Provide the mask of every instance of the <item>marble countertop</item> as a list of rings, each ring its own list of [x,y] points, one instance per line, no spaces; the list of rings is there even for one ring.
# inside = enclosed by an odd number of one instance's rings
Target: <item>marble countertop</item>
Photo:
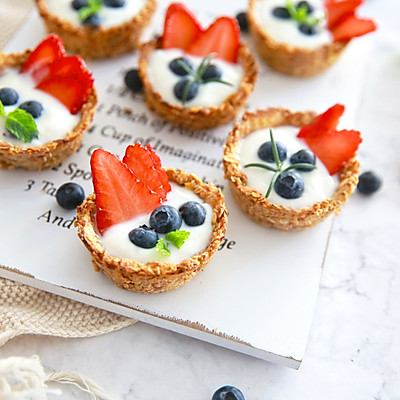
[[[293,370],[142,323],[106,335],[84,339],[67,339],[26,335],[15,338],[0,348],[1,357],[38,355],[46,370],[75,370],[91,378],[109,392],[125,400],[182,399],[200,400],[211,399],[212,393],[221,386],[228,384],[236,386],[242,390],[248,400],[316,399],[333,400],[400,399],[400,252],[398,228],[400,217],[398,203],[400,196],[400,160],[398,153],[400,146],[400,48],[399,44],[400,32],[397,16],[400,12],[400,4],[396,1],[367,0],[363,8],[364,15],[375,16],[379,26],[374,39],[373,61],[368,72],[363,101],[358,112],[356,123],[364,138],[359,154],[363,171],[374,170],[383,177],[383,187],[369,198],[356,192],[336,219],[322,276],[313,323],[304,360],[299,370]],[[64,385],[62,398],[66,400],[84,398],[81,391]]]

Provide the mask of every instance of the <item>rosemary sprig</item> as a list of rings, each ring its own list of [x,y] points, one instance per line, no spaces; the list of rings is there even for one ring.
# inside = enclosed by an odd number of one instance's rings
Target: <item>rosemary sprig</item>
[[[184,89],[182,96],[182,104],[185,104],[187,100],[187,97],[192,86],[195,84],[201,85],[202,84],[206,84],[210,82],[217,82],[228,85],[232,86],[232,83],[223,80],[215,77],[211,78],[203,79],[203,76],[208,67],[211,63],[212,59],[215,55],[213,52],[202,59],[201,63],[199,65],[196,70],[193,70],[181,60],[177,60],[178,64],[192,77],[187,82]]]
[[[284,161],[280,161],[276,144],[273,134],[272,129],[270,129],[270,139],[272,146],[272,150],[276,167],[271,166],[267,164],[259,163],[249,163],[243,166],[246,168],[249,167],[257,167],[265,169],[275,173],[272,177],[265,196],[267,198],[269,197],[274,186],[276,180],[281,173],[294,169],[298,169],[299,168],[311,170],[316,168],[316,166],[312,164],[304,163],[298,163],[292,164],[284,169],[282,169]]]
[[[289,13],[291,18],[300,24],[304,24],[313,27],[315,27],[319,25],[323,19],[324,18],[317,18],[314,16],[308,14],[308,9],[306,5],[301,5],[300,7],[296,7],[291,0],[286,0],[286,7]]]

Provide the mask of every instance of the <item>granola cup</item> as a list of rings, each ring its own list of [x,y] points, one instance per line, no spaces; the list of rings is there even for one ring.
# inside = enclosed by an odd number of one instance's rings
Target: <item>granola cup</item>
[[[341,208],[354,192],[358,182],[359,162],[353,159],[346,163],[338,173],[340,182],[333,196],[322,201],[315,203],[311,206],[297,209],[271,203],[261,193],[247,185],[247,176],[240,167],[238,152],[241,139],[245,138],[255,130],[286,125],[298,127],[311,123],[317,115],[313,112],[294,112],[281,108],[271,108],[264,110],[259,110],[254,113],[245,112],[242,122],[236,124],[226,141],[223,160],[225,177],[228,181],[233,198],[247,216],[261,225],[287,231],[296,231],[310,228],[323,221],[331,214],[338,214]]]
[[[248,18],[250,33],[256,49],[259,54],[270,67],[278,72],[298,77],[309,77],[317,75],[325,71],[336,62],[350,41],[333,42],[315,49],[309,49],[296,47],[283,43],[278,43],[267,34],[257,21],[255,14],[255,5],[258,0],[249,0]]]
[[[99,28],[90,27],[76,26],[51,13],[48,8],[46,0],[35,0],[35,4],[48,32],[58,34],[62,39],[67,50],[73,53],[78,54],[87,59],[97,59],[114,57],[126,53],[133,51],[138,49],[141,36],[144,30],[149,24],[152,17],[156,9],[157,4],[156,0],[148,0],[142,9],[130,20],[120,25],[108,28],[98,27]]]
[[[227,97],[221,105],[209,107],[187,107],[171,104],[163,100],[162,96],[157,92],[156,88],[152,87],[147,75],[148,59],[152,51],[160,48],[160,38],[146,43],[142,46],[139,61],[139,74],[143,84],[145,101],[148,107],[154,112],[175,126],[180,126],[184,128],[196,130],[213,128],[227,123],[235,119],[237,115],[244,107],[249,96],[253,90],[258,74],[258,66],[247,45],[241,43],[238,54],[238,58],[245,72],[239,87],[238,91]]]
[[[109,255],[102,245],[96,229],[96,203],[94,194],[89,195],[82,205],[78,207],[76,225],[78,229],[78,236],[92,256],[92,261],[95,271],[101,271],[120,288],[143,293],[156,293],[168,291],[178,288],[190,280],[205,267],[219,247],[226,233],[227,213],[225,206],[224,197],[221,191],[213,185],[204,183],[195,176],[179,170],[167,169],[167,173],[169,180],[187,188],[196,194],[213,208],[212,225],[212,233],[210,241],[207,247],[190,258],[185,259],[178,263],[170,263],[157,261],[142,263],[129,259],[120,258]]]
[[[92,121],[94,115],[97,102],[97,92],[93,86],[86,102],[83,106],[80,112],[80,119],[77,125],[70,131],[66,132],[65,137],[61,139],[55,140],[38,147],[31,147],[15,146],[9,143],[0,141],[0,168],[9,169],[13,169],[18,167],[30,170],[40,170],[52,168],[60,163],[77,151],[81,144],[84,135]],[[32,50],[27,50],[23,53],[9,53],[11,54],[0,53],[0,72],[7,68],[18,68],[26,61]]]

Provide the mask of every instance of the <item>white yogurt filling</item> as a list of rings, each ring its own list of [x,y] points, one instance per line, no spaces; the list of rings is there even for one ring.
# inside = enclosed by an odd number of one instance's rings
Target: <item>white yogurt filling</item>
[[[101,27],[108,28],[122,24],[132,19],[143,8],[147,1],[148,0],[126,0],[124,7],[115,7],[117,8],[103,6],[98,13],[102,21]],[[47,6],[50,12],[51,13],[57,16],[61,19],[69,22],[75,26],[82,26],[82,22],[79,18],[78,11],[72,7],[72,0],[47,0]]]
[[[39,137],[27,143],[24,142],[8,132],[5,127],[6,116],[0,117],[0,141],[9,143],[14,146],[29,147],[38,147],[55,140],[61,139],[78,124],[80,117],[79,113],[73,116],[66,107],[56,98],[42,91],[35,88],[35,84],[32,78],[27,74],[21,74],[15,69],[8,69],[0,72],[0,89],[7,87],[14,89],[18,93],[19,97],[17,104],[8,106],[4,106],[5,115],[17,108],[21,103],[34,100],[41,103],[43,107],[42,113],[38,118],[34,119],[39,133]]]
[[[331,176],[320,160],[316,158],[316,169],[305,172],[294,170],[301,175],[304,181],[304,191],[301,197],[294,199],[286,199],[280,196],[273,190],[269,196],[268,201],[280,205],[297,209],[310,206],[315,203],[331,197],[335,192],[340,180],[335,176]],[[257,130],[253,132],[241,141],[239,154],[240,158],[240,166],[247,176],[248,180],[247,185],[255,189],[261,193],[266,194],[274,173],[264,169],[256,167],[244,167],[244,165],[257,162],[269,165],[275,167],[275,163],[267,163],[259,158],[257,153],[260,146],[264,143],[270,141],[270,128]],[[272,127],[272,130],[275,142],[280,142],[285,145],[287,152],[287,156],[282,168],[283,169],[291,165],[289,161],[291,155],[302,149],[307,149],[306,143],[296,137],[300,128],[290,126]]]
[[[292,19],[283,19],[275,17],[272,13],[275,7],[285,7],[285,0],[259,0],[255,2],[254,16],[258,24],[271,38],[277,42],[286,44],[300,48],[314,49],[333,42],[330,31],[324,27],[323,23],[317,33],[312,35],[306,35],[300,32],[298,28],[298,23]],[[313,16],[324,18],[325,12],[321,0],[313,0],[308,2],[313,6],[314,10]],[[294,5],[298,2],[294,0]]]
[[[196,69],[204,58],[185,54],[181,49],[166,49],[168,50],[157,49],[151,53],[149,57],[147,70],[148,78],[153,88],[162,96],[163,100],[171,104],[178,105],[182,105],[182,102],[174,94],[174,87],[178,81],[185,77],[178,76],[170,70],[169,63],[176,58],[184,57],[190,60]],[[213,58],[211,63],[218,66],[223,72],[221,79],[232,84],[229,85],[217,82],[211,82],[200,85],[198,94],[191,100],[185,103],[185,107],[203,107],[218,106],[223,103],[226,98],[237,91],[244,74],[243,67],[239,64],[230,63],[218,58]]]
[[[210,205],[202,201],[195,193],[176,184],[171,183],[172,190],[167,194],[167,200],[162,205],[171,205],[178,209],[184,203],[188,201],[197,201],[207,210],[206,218],[203,224],[199,226],[188,226],[182,219],[182,225],[179,230],[184,230],[190,233],[189,237],[179,249],[172,245],[167,246],[172,255],[164,255],[154,248],[146,249],[135,245],[129,239],[129,232],[134,229],[144,224],[149,225],[149,221],[150,215],[144,215],[138,216],[133,219],[113,226],[106,230],[100,239],[103,246],[109,254],[116,257],[130,259],[145,263],[151,261],[160,261],[178,263],[183,260],[191,257],[207,247],[210,242],[212,231],[212,209]],[[159,234],[159,238],[164,238],[165,234]]]

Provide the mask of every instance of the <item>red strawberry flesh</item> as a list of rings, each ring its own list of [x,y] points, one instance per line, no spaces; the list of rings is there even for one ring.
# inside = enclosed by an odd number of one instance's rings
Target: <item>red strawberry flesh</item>
[[[98,231],[102,234],[109,228],[114,225],[127,221],[137,216],[150,213],[162,203],[160,196],[152,191],[133,174],[131,170],[114,155],[102,149],[98,149],[92,154],[91,161],[91,166],[97,209],[96,222]]]
[[[41,90],[51,95],[56,98],[67,107],[71,114],[76,114],[81,110],[82,106],[86,101],[93,83],[91,76],[79,74],[71,74],[69,75],[57,75],[44,80],[37,86],[37,89]]]
[[[203,31],[199,23],[195,17],[186,6],[180,3],[171,3],[167,10],[164,25],[164,29],[161,44],[162,49],[175,48],[179,48],[185,50],[199,35]]]
[[[322,114],[316,117],[314,121],[310,124],[302,127],[298,133],[298,137],[303,139],[309,148],[323,163],[331,175],[337,173],[347,161],[354,157],[362,140],[359,132],[354,130],[346,130],[336,131],[339,117],[343,114],[344,107],[340,105],[335,105]]]
[[[37,69],[58,59],[63,57],[65,53],[65,50],[61,39],[55,34],[51,34],[36,47],[31,53],[26,61],[23,65],[20,72],[23,73],[33,73]]]
[[[339,1],[335,0],[329,0],[325,2],[325,6],[327,13],[327,23],[328,29],[332,29],[336,25],[338,24],[346,18],[351,15],[355,15],[356,9],[362,2],[362,0],[343,0]]]
[[[332,31],[333,38],[335,42],[342,41],[346,41],[352,39],[352,38],[361,36],[376,30],[376,25],[372,20],[366,19],[361,19],[351,15],[339,24],[334,27]]]
[[[157,193],[163,200],[166,200],[166,195],[167,191],[164,187],[161,177],[161,171],[156,166],[153,160],[152,156],[147,147],[144,147],[139,143],[127,147],[123,161],[134,174],[153,191]]]
[[[229,62],[235,63],[237,60],[237,55],[240,44],[240,30],[237,22],[234,18],[228,17],[219,17],[187,48],[187,53],[197,56],[205,57],[211,53],[215,53],[217,57]]]

